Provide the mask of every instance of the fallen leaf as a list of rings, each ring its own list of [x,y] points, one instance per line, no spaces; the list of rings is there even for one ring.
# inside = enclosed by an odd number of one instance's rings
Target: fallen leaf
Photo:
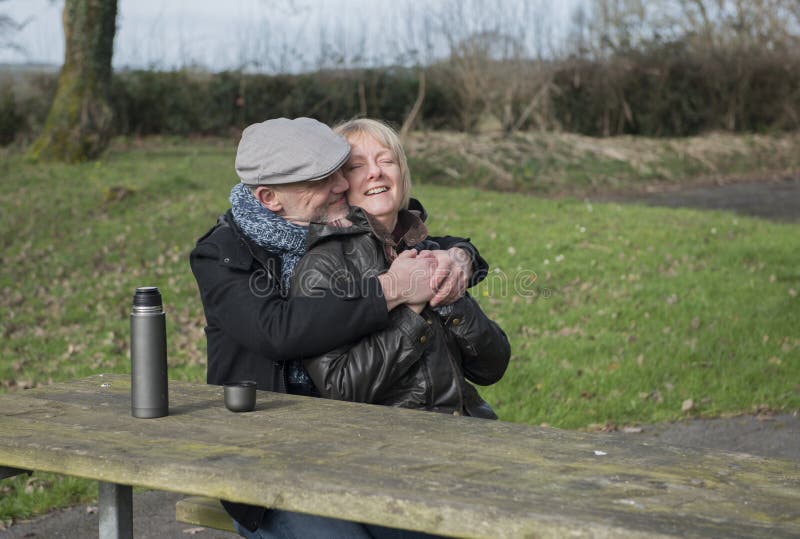
[[[684,413],[688,412],[694,409],[695,408],[694,401],[691,399],[687,399],[683,401],[681,409]]]
[[[757,418],[762,417],[772,417],[776,412],[770,408],[767,404],[763,404],[756,406],[755,411]]]
[[[615,432],[619,429],[616,424],[612,422],[607,422],[605,423],[593,423],[587,426],[587,431],[592,432]]]
[[[25,487],[25,493],[41,492],[52,484],[50,482],[44,479],[35,476],[27,479]]]
[[[627,427],[623,427],[622,431],[625,433],[639,433],[643,432],[643,428],[639,427],[633,427],[629,426]]]
[[[654,390],[649,393],[639,393],[640,398],[647,399],[651,399],[658,403],[663,403],[663,398],[661,394],[658,390]]]
[[[579,328],[575,327],[564,327],[557,331],[556,335],[560,336],[565,337],[571,336],[576,334],[581,336],[585,333]]]

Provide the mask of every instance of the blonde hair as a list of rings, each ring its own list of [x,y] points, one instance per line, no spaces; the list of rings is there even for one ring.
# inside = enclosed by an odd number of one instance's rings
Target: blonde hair
[[[390,126],[378,120],[363,118],[359,118],[338,124],[332,128],[334,132],[343,136],[350,142],[354,137],[369,135],[384,147],[391,151],[398,163],[401,175],[401,185],[402,195],[401,208],[407,209],[409,204],[411,187],[411,180],[410,173],[405,152],[397,132]]]

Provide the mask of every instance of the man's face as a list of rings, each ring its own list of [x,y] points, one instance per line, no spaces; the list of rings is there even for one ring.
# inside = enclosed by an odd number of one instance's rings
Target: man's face
[[[339,170],[325,179],[278,186],[272,187],[280,204],[280,209],[277,213],[287,220],[299,225],[306,226],[312,222],[321,222],[326,223],[346,216],[349,208],[344,195],[349,185]]]

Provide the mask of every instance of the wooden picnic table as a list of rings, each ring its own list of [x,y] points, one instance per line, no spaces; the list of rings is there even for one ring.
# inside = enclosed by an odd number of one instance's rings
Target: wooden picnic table
[[[101,536],[131,537],[130,485],[204,496],[459,537],[800,537],[800,462],[733,453],[695,450],[594,434],[259,391],[256,411],[237,414],[224,409],[221,387],[170,381],[170,416],[157,419],[137,419],[130,416],[130,379],[124,375],[99,375],[80,380],[0,395],[0,467],[53,472],[101,481]]]

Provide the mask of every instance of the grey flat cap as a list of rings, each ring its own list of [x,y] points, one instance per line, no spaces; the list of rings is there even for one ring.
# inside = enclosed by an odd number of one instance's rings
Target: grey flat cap
[[[294,119],[280,118],[250,125],[243,132],[237,151],[235,169],[242,183],[253,185],[272,185],[324,179],[342,166],[349,156],[351,146],[344,138],[334,133],[328,126],[310,118],[300,118]]]

